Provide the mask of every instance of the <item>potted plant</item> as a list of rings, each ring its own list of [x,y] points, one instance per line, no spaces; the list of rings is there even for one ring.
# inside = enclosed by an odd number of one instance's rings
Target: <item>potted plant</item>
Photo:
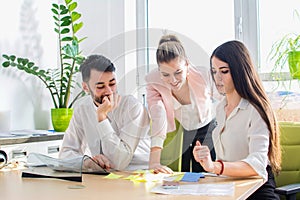
[[[79,48],[79,43],[83,41],[85,38],[78,39],[76,35],[83,25],[83,22],[79,21],[81,14],[76,11],[77,6],[77,2],[70,0],[66,0],[61,4],[52,3],[52,10],[55,26],[54,30],[57,34],[58,38],[60,67],[56,68],[45,70],[35,65],[35,63],[26,58],[18,57],[14,55],[9,55],[3,54],[2,56],[4,59],[2,66],[6,68],[9,67],[14,67],[27,73],[35,76],[43,82],[50,93],[54,106],[51,112],[52,123],[55,131],[64,131],[68,126],[71,117],[73,113],[72,104],[81,96],[85,93],[82,91],[74,97],[72,101],[70,99],[71,90],[74,88],[76,83],[73,76],[79,71],[79,66],[84,59]]]
[[[300,79],[300,35],[294,34],[295,33],[291,33],[287,35],[286,35],[281,39],[275,43],[273,45],[271,51],[271,60],[275,60],[274,67],[273,71],[276,71],[278,69],[282,70],[286,63],[288,63],[291,76],[294,79]]]
[[[290,74],[293,79],[300,79],[300,34],[294,33],[289,33],[282,38],[280,39],[272,45],[271,51],[269,55],[272,58],[270,59],[275,61],[273,71],[276,72],[282,72],[282,70],[286,64],[287,63],[288,63]],[[299,19],[299,13],[295,9],[294,13]],[[281,74],[280,76],[275,78],[281,80]]]

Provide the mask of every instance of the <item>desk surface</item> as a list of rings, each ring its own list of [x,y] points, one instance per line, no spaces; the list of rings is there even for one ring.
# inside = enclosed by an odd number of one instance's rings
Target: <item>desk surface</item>
[[[120,179],[115,180],[105,179],[103,175],[93,175],[83,174],[83,183],[79,183],[56,179],[28,178],[21,178],[21,172],[17,170],[9,171],[4,172],[0,171],[0,195],[1,199],[10,200],[16,200],[20,199],[25,200],[39,199],[48,200],[61,200],[84,200],[86,199],[91,200],[108,199],[106,200],[123,199],[137,200],[144,199],[148,200],[157,199],[188,199],[190,200],[197,199],[218,200],[245,199],[264,183],[261,178],[242,178],[207,177],[201,180],[198,184],[207,183],[224,183],[235,182],[235,192],[234,196],[204,196],[182,195],[169,195],[155,194],[148,192],[154,183],[140,183],[136,184],[128,180]],[[72,186],[83,185],[85,188],[77,189],[71,189]]]
[[[4,138],[0,138],[0,146],[3,145],[21,144],[23,143],[40,142],[57,140],[62,140],[64,135],[64,133],[62,132],[59,132],[55,133],[50,133],[46,135],[32,136],[19,136]]]

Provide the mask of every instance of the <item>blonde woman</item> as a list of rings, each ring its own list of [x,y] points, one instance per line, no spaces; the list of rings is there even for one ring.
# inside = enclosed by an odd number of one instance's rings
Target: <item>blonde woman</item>
[[[213,95],[214,85],[210,75],[209,68],[192,66],[187,57],[183,46],[177,37],[173,35],[165,35],[160,39],[158,48],[156,53],[156,57],[158,68],[149,73],[146,77],[147,87],[147,102],[152,122],[151,135],[151,145],[150,162],[149,167],[157,172],[168,173],[172,173],[171,169],[165,166],[161,165],[160,160],[164,141],[167,133],[175,130],[175,119],[178,120],[184,129],[183,139],[181,171],[191,171],[198,172],[203,170],[200,164],[195,161],[192,154],[193,147],[197,140],[204,142],[210,147],[212,158],[214,158],[214,152],[211,135],[211,132],[214,127],[213,102],[212,97]]]

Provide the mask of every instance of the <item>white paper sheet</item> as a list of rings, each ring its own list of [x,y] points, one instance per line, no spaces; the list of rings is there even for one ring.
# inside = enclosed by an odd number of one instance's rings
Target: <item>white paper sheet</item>
[[[154,193],[166,194],[179,195],[201,195],[212,196],[210,195],[217,196],[233,196],[235,191],[235,184],[233,183],[230,183],[226,184],[186,184],[178,185],[180,186],[176,189],[166,189],[161,186],[163,185],[159,185],[153,188],[152,188],[151,192]]]

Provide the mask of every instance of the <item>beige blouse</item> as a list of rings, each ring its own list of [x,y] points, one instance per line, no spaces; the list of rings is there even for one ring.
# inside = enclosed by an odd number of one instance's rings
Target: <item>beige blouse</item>
[[[217,115],[216,116],[217,126],[213,132],[213,140],[217,159],[230,162],[239,161],[243,161],[247,163],[262,177],[267,181],[267,173],[266,169],[268,162],[269,133],[269,131],[266,124],[256,109],[246,100],[242,98],[239,104],[226,119],[226,116],[224,108],[226,104],[226,97],[219,104],[216,111]]]

